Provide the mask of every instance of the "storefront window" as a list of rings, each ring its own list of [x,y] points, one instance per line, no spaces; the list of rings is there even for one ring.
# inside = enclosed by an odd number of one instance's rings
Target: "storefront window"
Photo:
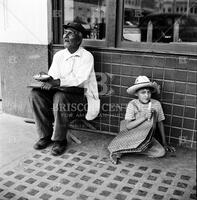
[[[64,19],[63,23],[66,24],[71,21],[73,21],[78,22],[82,24],[86,30],[86,34],[85,38],[87,39],[98,40],[104,40],[106,37],[106,0],[64,0]]]
[[[197,14],[196,12],[197,8],[197,4],[196,0],[124,0],[123,25],[122,39],[125,41],[140,42],[170,43],[173,42],[197,42]]]

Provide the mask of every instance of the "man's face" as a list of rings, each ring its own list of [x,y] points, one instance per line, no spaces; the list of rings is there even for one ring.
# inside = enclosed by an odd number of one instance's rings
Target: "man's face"
[[[140,102],[144,104],[145,104],[149,103],[151,96],[151,90],[148,88],[143,88],[139,90],[136,92],[136,96],[137,95]]]
[[[78,48],[81,42],[81,40],[80,33],[77,31],[71,28],[66,29],[64,30],[63,39],[63,43],[65,48],[72,49]]]

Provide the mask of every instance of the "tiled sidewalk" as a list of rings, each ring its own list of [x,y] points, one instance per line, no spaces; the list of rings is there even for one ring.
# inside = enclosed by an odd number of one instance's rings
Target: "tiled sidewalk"
[[[99,155],[91,154],[86,151],[75,150],[75,148],[70,148],[66,153],[59,157],[50,156],[49,149],[37,152],[33,151],[28,154],[20,160],[8,165],[1,170],[0,175],[0,199],[3,200],[9,199],[18,200],[40,200],[95,200],[179,200],[185,200],[196,199],[196,178],[194,173],[190,170],[183,169],[179,170],[176,168],[164,168],[156,166],[141,164],[133,162],[123,161],[118,165],[112,165],[108,158],[104,157],[99,157]]]

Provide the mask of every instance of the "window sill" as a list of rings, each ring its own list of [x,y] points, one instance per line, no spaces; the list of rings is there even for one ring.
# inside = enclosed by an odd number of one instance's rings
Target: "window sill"
[[[197,54],[197,43],[176,42],[164,44],[165,43],[147,43],[133,42],[129,42],[123,41],[118,45],[120,49],[122,49],[132,51],[136,51],[150,53],[170,54],[175,55],[187,55],[196,56]]]
[[[197,43],[177,43],[165,44],[153,43],[149,43],[125,42],[121,42],[124,43],[120,46],[122,47],[109,47],[101,45],[97,45],[94,43],[89,43],[83,44],[84,47],[90,49],[98,49],[104,51],[122,52],[123,50],[126,54],[126,52],[137,52],[150,54],[152,53],[159,54],[182,55],[193,56],[197,56]],[[54,44],[52,45],[54,50],[60,50],[64,48],[62,44]]]

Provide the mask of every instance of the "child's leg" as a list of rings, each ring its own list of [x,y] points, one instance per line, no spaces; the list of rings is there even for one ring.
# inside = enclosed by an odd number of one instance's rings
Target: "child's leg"
[[[165,150],[163,146],[154,138],[153,137],[151,147],[146,150],[146,151],[140,153],[146,155],[149,157],[155,157],[153,158],[163,157],[165,154]]]

